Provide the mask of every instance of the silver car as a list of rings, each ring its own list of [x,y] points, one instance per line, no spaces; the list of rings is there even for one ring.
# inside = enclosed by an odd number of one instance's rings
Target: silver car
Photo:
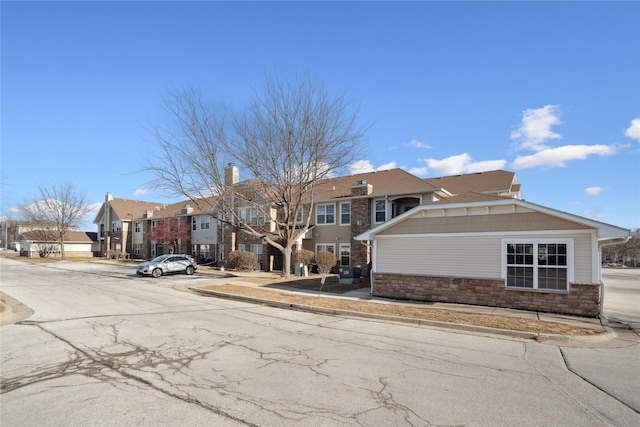
[[[166,274],[183,272],[188,275],[193,275],[197,268],[197,263],[190,255],[170,254],[168,255],[161,255],[150,261],[142,263],[138,266],[136,273],[139,275],[150,275],[154,277],[159,277]]]

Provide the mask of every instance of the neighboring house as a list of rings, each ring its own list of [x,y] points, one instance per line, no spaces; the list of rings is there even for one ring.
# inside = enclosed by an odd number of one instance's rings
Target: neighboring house
[[[0,237],[2,240],[0,247],[20,251],[20,235],[26,232],[36,230],[53,230],[57,229],[56,223],[43,221],[39,222],[26,221],[8,220],[0,222]],[[68,231],[79,231],[79,226],[69,226]]]
[[[517,181],[515,173],[502,170],[490,171],[448,176],[436,178],[426,178],[424,181],[438,188],[443,188],[453,195],[458,195],[471,192],[510,198],[522,199],[521,186]]]
[[[479,193],[467,193],[429,205],[421,205],[356,237],[363,244],[368,243],[372,249],[371,293],[375,296],[426,301],[471,304],[560,313],[597,318],[602,309],[601,248],[607,244],[626,241],[630,234],[628,230],[516,199],[510,199]]]
[[[54,234],[45,230],[33,230],[22,233],[19,238],[21,256],[34,257],[57,255],[61,253],[60,243],[55,240]],[[65,234],[64,249],[65,257],[69,258],[74,257],[93,257],[98,252],[99,246],[96,232],[70,231]]]
[[[97,214],[94,223],[98,225],[99,256],[120,256],[125,258],[146,259],[161,255],[165,252],[163,242],[148,241],[146,234],[161,221],[178,218],[187,223],[190,229],[190,242],[176,249],[180,252],[190,254],[197,258],[201,262],[215,262],[218,248],[218,223],[210,214],[191,206],[189,202],[181,202],[169,205],[157,202],[147,202],[114,198],[111,193],[107,193],[103,204]]]

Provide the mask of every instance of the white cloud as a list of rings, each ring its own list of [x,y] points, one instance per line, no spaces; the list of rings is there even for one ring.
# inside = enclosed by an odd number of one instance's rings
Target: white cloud
[[[589,187],[585,189],[585,192],[587,195],[594,196],[601,194],[602,192],[606,190],[606,188],[600,187]]]
[[[518,143],[517,149],[528,149],[536,151],[544,150],[550,148],[544,143],[551,139],[562,139],[561,135],[550,130],[552,126],[560,124],[561,122],[558,116],[559,112],[559,106],[553,105],[548,105],[537,109],[528,109],[523,112],[522,120],[518,128],[511,133],[511,139]]]
[[[455,175],[459,174],[480,172],[499,169],[503,168],[507,162],[506,160],[493,160],[477,162],[473,162],[472,157],[467,153],[462,154],[449,157],[440,160],[431,158],[425,160],[429,168],[438,174],[445,175]]]
[[[386,164],[384,164],[382,165],[377,168],[376,167],[376,171],[387,170],[394,169],[398,167],[396,162],[390,162]]]
[[[135,195],[133,196],[143,196],[150,192],[150,190],[148,189],[136,189],[133,194]]]
[[[355,162],[348,166],[348,168],[351,174],[357,174],[362,173],[373,172],[374,170],[373,166],[370,161],[366,160],[360,160]]]
[[[614,214],[605,212],[599,212],[592,210],[586,210],[583,215],[586,217],[594,219],[598,219],[607,218],[615,216]]]
[[[564,167],[566,161],[579,159],[583,160],[593,154],[603,156],[613,155],[618,152],[622,146],[594,145],[590,146],[586,145],[568,145],[555,148],[550,148],[543,150],[531,155],[523,156],[518,156],[512,164],[512,167],[516,169],[524,169],[538,167]]]
[[[422,149],[429,149],[433,148],[429,145],[420,141],[414,139],[407,143],[402,144],[405,147],[412,147]]]
[[[632,139],[638,140],[639,143],[640,141],[640,118],[636,118],[631,121],[631,126],[625,130],[625,136],[626,136]]]
[[[428,168],[426,167],[416,167],[408,170],[408,172],[414,175],[419,177],[422,176],[426,176],[428,172]]]

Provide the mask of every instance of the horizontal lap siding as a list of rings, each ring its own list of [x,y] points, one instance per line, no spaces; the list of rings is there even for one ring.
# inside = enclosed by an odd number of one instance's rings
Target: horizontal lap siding
[[[444,276],[494,278],[501,278],[501,246],[502,238],[515,239],[541,239],[551,242],[561,239],[574,239],[574,282],[591,283],[592,261],[591,233],[577,233],[576,234],[556,235],[529,234],[502,236],[498,235],[482,236],[408,236],[378,237],[375,271],[383,273],[440,275]]]
[[[495,236],[491,237],[432,237],[404,237],[382,238],[378,240],[377,255],[377,266],[376,271],[388,273],[441,275],[463,277],[477,277],[500,278],[500,238]]]

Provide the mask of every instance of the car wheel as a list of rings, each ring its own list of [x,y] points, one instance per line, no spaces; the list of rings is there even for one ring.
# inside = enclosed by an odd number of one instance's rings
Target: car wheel
[[[188,275],[192,275],[194,274],[194,270],[193,266],[188,266],[185,271],[186,274]]]
[[[159,268],[155,268],[152,272],[152,276],[156,278],[160,277],[162,274],[162,270]]]

